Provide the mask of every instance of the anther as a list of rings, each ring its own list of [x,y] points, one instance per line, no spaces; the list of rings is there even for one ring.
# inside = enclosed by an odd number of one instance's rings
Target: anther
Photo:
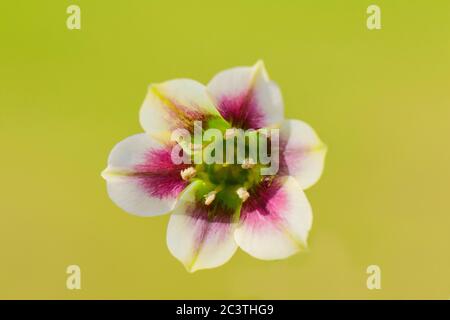
[[[261,178],[261,182],[268,184],[266,185],[271,185],[272,181],[274,180],[275,176],[271,175],[269,176],[264,176]]]
[[[235,137],[236,133],[237,133],[237,129],[235,128],[230,128],[232,129],[227,129],[225,132],[225,139],[227,139]]]
[[[196,171],[194,167],[188,167],[180,172],[182,179],[186,181],[191,179],[192,178],[196,175]]]
[[[218,191],[212,191],[210,192],[204,196],[205,198],[205,202],[204,202],[207,206],[211,204],[214,200],[216,196],[217,192]]]
[[[245,188],[241,187],[237,189],[236,192],[238,196],[242,201],[243,202],[244,202],[248,199],[250,195],[248,191]]]
[[[256,162],[251,158],[245,158],[241,166],[244,169],[249,169],[253,168],[256,164]]]

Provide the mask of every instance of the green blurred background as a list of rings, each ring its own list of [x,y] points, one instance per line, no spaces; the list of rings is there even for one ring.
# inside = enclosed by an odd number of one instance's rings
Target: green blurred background
[[[0,171],[0,298],[61,298],[65,299],[98,298],[272,298],[276,299],[393,298],[450,298],[450,169],[450,19],[450,0],[344,1],[200,1],[15,1],[0,2],[0,140],[1,144]],[[105,168],[108,155],[115,143],[142,130],[138,122],[138,111],[149,83],[180,77],[192,78],[205,83],[218,71],[235,66],[252,64],[262,58],[271,76],[282,87],[287,117],[301,119],[311,124],[329,148],[324,174],[320,182],[306,192],[314,209],[314,222],[309,242],[309,251],[281,261],[267,262],[256,260],[240,251],[223,267],[189,274],[167,250],[165,236],[168,216],[141,218],[126,214],[109,199],[100,172]],[[382,9],[382,30],[370,31],[366,28],[366,7],[374,2]],[[82,290],[66,290],[66,266],[78,264],[82,271]],[[382,290],[366,289],[366,267],[372,264],[380,265],[382,272]],[[66,9],[71,3],[81,6],[81,30],[67,30]]]

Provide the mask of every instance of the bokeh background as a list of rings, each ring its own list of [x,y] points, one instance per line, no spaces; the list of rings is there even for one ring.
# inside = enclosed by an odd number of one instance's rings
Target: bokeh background
[[[450,299],[450,147],[450,0],[345,1],[166,1],[49,1],[15,1],[0,2],[0,298],[83,299],[103,298],[146,299],[188,298],[359,299]],[[189,274],[167,249],[165,239],[168,216],[141,218],[126,214],[108,198],[100,173],[104,168],[111,148],[125,137],[142,131],[138,122],[138,111],[149,83],[180,77],[189,77],[205,83],[218,71],[235,66],[252,64],[258,59],[264,59],[271,77],[281,85],[286,107],[286,117],[302,119],[312,125],[329,148],[324,175],[319,183],[306,192],[314,209],[314,222],[309,242],[309,251],[281,261],[267,262],[257,260],[240,251],[224,267]],[[382,9],[382,30],[370,31],[366,28],[366,7],[374,2]],[[366,288],[366,267],[372,264],[380,265],[382,272],[382,289],[371,291]],[[78,264],[82,271],[82,290],[66,290],[66,266]],[[81,6],[81,30],[67,30],[66,9],[71,3]]]

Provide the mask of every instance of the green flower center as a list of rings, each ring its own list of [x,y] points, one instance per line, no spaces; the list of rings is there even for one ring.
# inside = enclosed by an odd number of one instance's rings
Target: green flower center
[[[261,168],[266,166],[258,163],[258,159],[253,159],[248,157],[243,160],[238,162],[235,155],[235,163],[218,163],[208,164],[204,162],[193,166],[194,173],[190,181],[201,180],[204,186],[198,188],[196,195],[197,199],[207,205],[220,205],[225,208],[233,211],[239,208],[243,202],[247,200],[254,188],[260,184],[266,176],[261,176]],[[248,141],[245,142],[245,155],[248,155]],[[237,155],[237,146],[235,146],[234,154]],[[227,142],[224,139],[223,144]]]

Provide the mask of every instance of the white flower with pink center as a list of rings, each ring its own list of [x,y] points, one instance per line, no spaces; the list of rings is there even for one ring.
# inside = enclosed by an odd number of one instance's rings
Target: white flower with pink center
[[[171,214],[167,232],[167,244],[171,253],[191,272],[201,269],[218,267],[228,261],[239,247],[254,257],[267,260],[286,258],[306,247],[308,234],[312,224],[312,209],[303,191],[316,183],[323,170],[326,148],[312,128],[300,120],[284,120],[283,103],[279,87],[269,78],[262,61],[251,67],[236,67],[219,73],[205,86],[193,80],[179,79],[151,85],[140,112],[140,122],[145,132],[129,137],[116,145],[109,156],[108,165],[102,174],[107,182],[108,194],[117,205],[129,213],[144,216]],[[272,149],[272,154],[277,154],[276,174],[265,175],[263,169],[271,165],[265,163],[258,157],[246,157],[241,163],[175,162],[172,157],[172,152],[176,146],[192,161],[205,142],[171,140],[172,132],[182,129],[192,134],[200,122],[202,132],[213,129],[224,134],[223,142],[233,138],[240,129],[253,131],[259,140],[264,139]],[[276,142],[267,128],[280,130]],[[250,147],[245,143],[244,151]],[[188,150],[186,146],[197,146]]]

